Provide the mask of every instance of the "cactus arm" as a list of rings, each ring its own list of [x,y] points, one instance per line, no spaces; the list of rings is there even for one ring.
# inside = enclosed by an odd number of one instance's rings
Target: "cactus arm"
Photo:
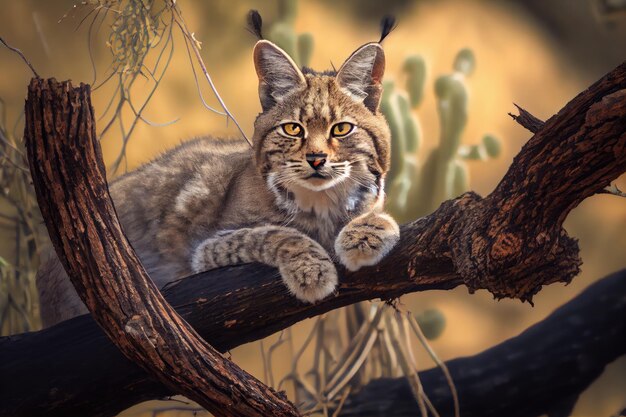
[[[309,66],[314,46],[314,40],[313,36],[309,33],[303,33],[298,36],[297,41],[297,48],[299,60],[298,63],[301,66]]]
[[[407,76],[406,89],[409,95],[411,107],[416,108],[420,105],[423,98],[424,87],[426,76],[426,65],[424,59],[418,55],[414,55],[407,58],[404,63],[403,69]]]
[[[403,169],[404,163],[404,156],[405,143],[404,130],[402,124],[402,120],[399,111],[393,82],[389,81],[384,81],[383,86],[383,94],[381,99],[380,110],[386,119],[390,129],[392,141],[391,158],[391,167],[386,179],[386,183],[390,186],[395,179]]]

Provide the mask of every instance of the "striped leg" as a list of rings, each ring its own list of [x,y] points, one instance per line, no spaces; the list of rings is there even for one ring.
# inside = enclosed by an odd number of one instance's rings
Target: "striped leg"
[[[216,236],[208,239],[201,243],[194,251],[191,262],[193,271],[198,272],[218,267],[253,262],[260,262],[278,268],[285,284],[291,292],[300,300],[311,303],[322,299],[332,293],[336,286],[338,281],[335,267],[328,254],[321,245],[302,233],[292,228],[277,226],[262,226],[254,228],[245,228],[236,230],[219,232]]]

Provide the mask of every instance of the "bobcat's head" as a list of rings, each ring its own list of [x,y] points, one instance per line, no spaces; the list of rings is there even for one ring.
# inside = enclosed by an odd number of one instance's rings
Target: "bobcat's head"
[[[381,81],[383,76],[385,63],[384,53],[379,43],[368,43],[357,49],[338,70],[319,73],[307,68],[300,69],[284,51],[269,41],[261,40],[254,47],[254,61],[259,81],[259,94],[263,111],[256,119],[254,137],[257,166],[271,189],[296,194],[332,193],[339,198],[356,199],[382,195],[383,181],[390,164],[390,134],[386,121],[378,109],[382,91]]]

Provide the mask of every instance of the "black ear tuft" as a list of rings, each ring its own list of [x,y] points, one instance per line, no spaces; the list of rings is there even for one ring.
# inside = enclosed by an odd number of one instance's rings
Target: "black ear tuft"
[[[397,26],[395,16],[391,15],[387,15],[382,18],[381,23],[381,36],[379,41],[377,42],[381,43]]]
[[[248,30],[249,31],[259,39],[257,40],[263,40],[262,31],[262,18],[259,12],[253,9],[249,11],[247,18]]]

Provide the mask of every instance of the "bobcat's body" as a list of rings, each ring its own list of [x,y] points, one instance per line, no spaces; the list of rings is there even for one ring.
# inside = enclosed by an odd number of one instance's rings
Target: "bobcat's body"
[[[398,226],[382,211],[384,177],[389,165],[389,131],[383,118],[377,111],[379,90],[370,90],[375,106],[368,105],[367,97],[353,97],[366,93],[381,81],[373,75],[382,51],[379,47],[362,47],[364,54],[346,74],[347,82],[356,82],[349,77],[370,75],[369,83],[352,90],[341,82],[342,71],[336,74],[302,73],[285,54],[269,42],[261,41],[255,50],[255,61],[260,80],[260,94],[264,109],[255,122],[254,150],[244,142],[206,138],[188,142],[113,182],[110,189],[119,218],[126,234],[152,279],[161,287],[171,281],[196,272],[220,266],[257,261],[278,267],[284,282],[295,296],[307,302],[317,301],[333,291],[338,281],[332,258],[352,269],[376,263],[398,240]],[[38,272],[38,283],[43,323],[47,326],[87,312],[53,253]],[[337,125],[350,133],[340,136],[334,134]],[[364,68],[370,72],[357,75]]]

